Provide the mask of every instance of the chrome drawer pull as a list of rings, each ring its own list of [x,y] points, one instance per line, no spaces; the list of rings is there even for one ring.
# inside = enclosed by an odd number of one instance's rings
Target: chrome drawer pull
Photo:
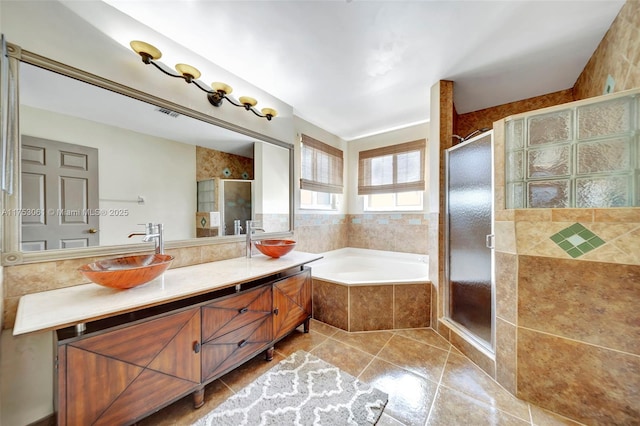
[[[242,348],[243,347],[248,343],[246,339],[244,339],[238,343],[238,347]]]
[[[245,308],[242,308],[238,310],[239,314],[242,314],[247,312],[248,311],[248,307],[243,307]]]
[[[193,345],[193,349],[196,354],[200,352],[201,346],[199,342],[197,341],[195,341]]]

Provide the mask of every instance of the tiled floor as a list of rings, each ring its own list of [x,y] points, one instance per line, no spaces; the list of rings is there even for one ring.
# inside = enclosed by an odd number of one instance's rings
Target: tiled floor
[[[431,329],[423,329],[354,333],[349,333],[313,320],[310,334],[303,334],[300,328],[277,345],[274,361],[269,363],[260,355],[207,386],[205,393],[205,405],[197,410],[192,409],[191,397],[184,398],[137,424],[142,425],[187,425],[201,417],[291,353],[301,349],[313,354],[387,393],[389,400],[378,426],[411,425],[571,425],[578,424],[513,397],[467,358]]]

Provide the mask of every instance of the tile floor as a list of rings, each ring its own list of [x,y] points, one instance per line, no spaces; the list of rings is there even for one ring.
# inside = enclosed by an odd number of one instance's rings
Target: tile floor
[[[310,334],[304,334],[300,328],[277,344],[273,362],[265,362],[262,354],[207,386],[205,392],[205,405],[197,410],[193,410],[191,396],[182,399],[138,423],[138,425],[187,425],[203,416],[278,362],[297,350],[306,350],[389,394],[389,400],[378,425],[383,426],[412,425],[574,425],[578,424],[515,398],[493,380],[461,353],[431,329],[419,329],[373,332],[349,333],[312,319]]]

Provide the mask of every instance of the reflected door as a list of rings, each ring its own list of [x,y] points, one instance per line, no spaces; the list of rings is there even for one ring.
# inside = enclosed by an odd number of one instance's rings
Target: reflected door
[[[98,149],[22,135],[21,160],[22,195],[21,226],[21,251],[32,251],[95,246],[99,244],[98,159]]]
[[[447,209],[446,222],[447,238],[446,273],[448,318],[470,332],[481,344],[493,348],[493,239],[492,226],[493,206],[492,157],[493,145],[492,132],[490,132],[447,150],[447,188],[446,199]]]

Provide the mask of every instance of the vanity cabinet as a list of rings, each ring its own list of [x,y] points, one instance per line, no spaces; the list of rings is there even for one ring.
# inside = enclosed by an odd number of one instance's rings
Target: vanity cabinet
[[[248,356],[266,347],[272,340],[272,286],[264,286],[237,295],[233,295],[218,301],[213,302],[202,307],[202,380],[204,381],[220,375],[244,360]]]
[[[267,350],[267,359],[272,358],[274,344],[303,323],[307,332],[311,313],[311,282],[310,269],[297,269],[241,285],[247,290],[237,291],[230,288],[157,307],[150,308],[87,324],[87,331],[79,336],[72,327],[58,331],[57,382],[58,425],[121,425],[130,424],[193,392],[195,407],[202,405],[204,397],[204,386],[263,351]]]
[[[58,425],[108,425],[125,424],[131,419],[139,418],[149,411],[150,407],[163,405],[172,401],[175,395],[185,395],[200,383],[200,356],[194,349],[200,340],[200,309],[193,308],[187,310],[67,343],[58,347],[59,390]]]

